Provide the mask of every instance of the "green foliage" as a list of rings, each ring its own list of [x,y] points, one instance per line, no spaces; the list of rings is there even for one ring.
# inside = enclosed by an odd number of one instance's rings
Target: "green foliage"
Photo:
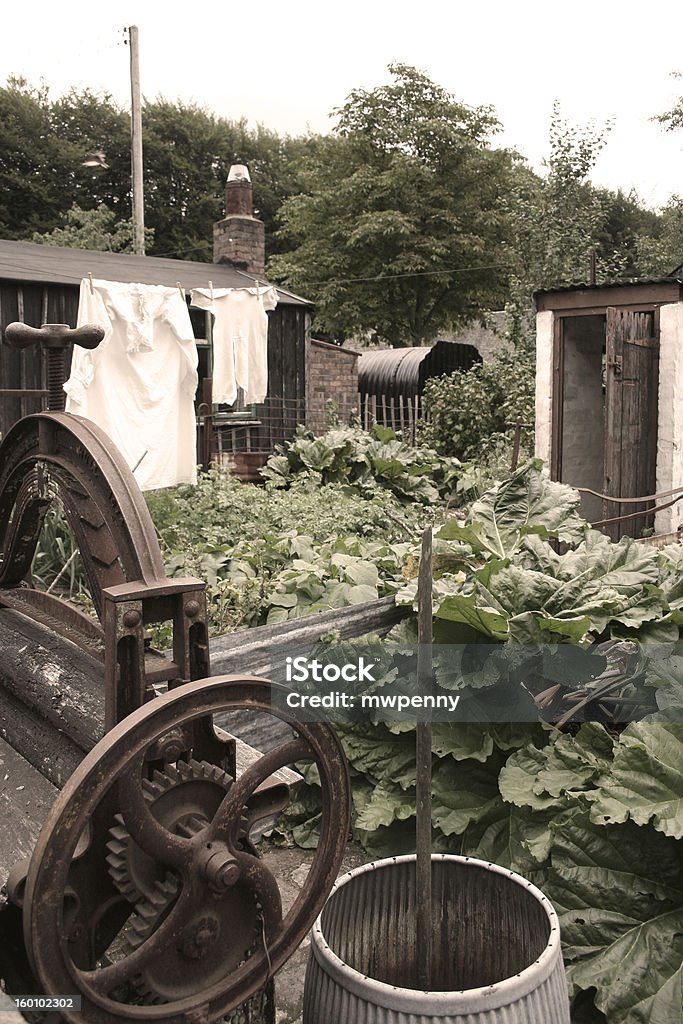
[[[173,102],[161,98],[145,102],[142,114],[146,188],[146,219],[155,231],[155,245],[151,254],[172,255],[197,260],[212,260],[213,224],[224,216],[224,191],[230,166],[234,163],[248,164],[253,182],[254,202],[260,219],[265,222],[267,253],[279,251],[274,219],[284,196],[298,192],[294,158],[301,145],[300,141],[281,137],[261,126],[250,130],[245,120],[229,121],[193,103]]]
[[[364,497],[335,482],[324,488],[312,487],[306,479],[287,490],[258,488],[214,471],[201,476],[197,486],[146,493],[146,499],[160,537],[169,575],[196,575],[206,580],[211,633],[220,634],[248,625],[279,621],[324,608],[338,607],[374,599],[399,589],[407,546],[404,539],[416,531],[421,513],[421,505],[402,506],[389,492]]]
[[[683,126],[683,96],[680,96],[675,102],[672,109],[656,116],[652,119],[663,125],[667,131],[680,130]],[[672,76],[678,79],[683,78],[682,72],[673,72]]]
[[[539,178],[526,168],[522,168],[508,198],[513,229],[513,240],[509,248],[511,267],[509,312],[515,339],[524,338],[529,342],[533,335],[532,293],[539,288],[587,281],[591,249],[596,245],[602,217],[598,200],[588,181],[588,176],[605,142],[605,133],[592,124],[581,129],[570,125],[562,118],[556,101],[550,125],[550,151],[546,175]]]
[[[84,209],[96,209],[104,203],[119,217],[129,217],[130,165],[130,128],[128,116],[114,105],[108,96],[97,96],[88,90],[70,92],[59,100],[51,100],[47,87],[33,88],[24,80],[10,78],[5,89],[0,89],[0,234],[7,239],[28,239],[36,232],[50,232],[74,205]],[[84,167],[84,162],[91,151],[105,149],[107,167]]]
[[[640,236],[636,242],[639,264],[644,274],[655,277],[666,276],[683,263],[683,197],[674,194],[661,211],[657,227],[652,233]]]
[[[442,328],[472,319],[479,311],[498,307],[504,294],[499,274],[484,268],[500,262],[500,246],[508,231],[502,205],[513,158],[507,151],[490,148],[491,137],[500,127],[489,107],[468,108],[416,69],[403,64],[391,64],[392,84],[371,90],[353,90],[344,106],[337,110],[337,129],[332,137],[312,139],[300,169],[305,192],[285,202],[281,212],[283,231],[292,251],[269,262],[272,276],[316,300],[316,330],[337,338],[370,331],[378,340],[394,346],[415,345],[434,338]]]
[[[471,506],[464,521],[451,519],[436,533],[440,567],[435,584],[435,616],[449,624],[443,643],[466,642],[459,637],[464,626],[480,633],[479,642],[508,640],[519,643],[600,641],[625,638],[664,642],[677,639],[683,605],[681,564],[669,554],[623,537],[617,544],[592,529],[578,516],[579,493],[542,475],[540,462],[532,461],[490,490]],[[571,549],[559,555],[548,541],[555,539],[571,543]],[[416,587],[413,581],[398,596],[398,600],[413,601]]]
[[[114,212],[104,205],[92,210],[84,210],[74,205],[63,218],[63,225],[45,233],[34,232],[31,240],[37,243],[56,246],[101,251],[124,252],[135,252],[135,231],[132,218],[117,220]],[[151,247],[153,240],[153,231],[146,227],[145,232],[146,248]]]
[[[441,498],[450,497],[455,493],[460,466],[457,460],[442,457],[430,448],[413,446],[401,441],[391,429],[376,424],[370,433],[354,427],[337,427],[318,438],[305,428],[300,428],[292,441],[278,447],[262,472],[270,488],[286,488],[297,482],[314,489],[331,484],[344,485],[347,491],[372,497],[388,489],[403,503],[435,504]]]
[[[31,570],[32,578],[39,589],[55,590],[60,596],[86,606],[90,604],[84,572],[79,553],[62,508],[56,505],[49,508],[45,516]]]
[[[475,720],[433,724],[432,750],[433,850],[474,856],[512,868],[541,885],[560,913],[565,959],[574,993],[584,992],[606,1016],[608,1024],[667,1024],[680,1016],[683,945],[683,784],[680,767],[683,750],[683,660],[676,627],[666,643],[639,645],[632,639],[646,640],[653,623],[675,625],[683,591],[683,559],[679,546],[659,551],[626,540],[616,544],[588,529],[578,516],[578,493],[543,476],[538,463],[531,463],[476,501],[463,524],[450,519],[435,538],[434,625],[436,644],[488,644],[489,655],[478,674],[455,672],[466,707],[475,707]],[[415,849],[415,734],[410,722],[340,724],[339,729],[352,772],[355,836],[373,856],[394,855]],[[512,688],[523,686],[533,714],[514,724],[477,724],[476,707],[503,708]],[[310,778],[306,798],[297,804],[297,834],[312,844],[318,820],[319,796]],[[585,720],[564,734],[541,720],[563,716],[568,705],[578,720],[602,714],[603,721]],[[410,621],[395,628],[385,642],[416,644],[415,623]],[[546,659],[541,674],[532,673],[533,643]],[[554,658],[557,642],[571,644],[572,660]],[[445,677],[436,646],[434,669],[437,682],[453,686]],[[601,712],[610,693],[619,702],[614,717]],[[625,726],[619,715],[629,708],[643,719]],[[561,539],[573,547],[558,555],[550,542]],[[398,600],[414,600],[413,583],[398,594]],[[603,640],[586,651],[576,641]]]
[[[117,225],[130,219],[130,120],[128,112],[118,107],[109,95],[74,89],[54,100],[46,87],[32,88],[24,79],[10,79],[0,92],[0,236],[11,239],[27,239],[52,232],[74,207],[83,212],[109,209]],[[249,163],[254,181],[254,202],[266,226],[268,251],[278,252],[274,217],[284,197],[298,191],[294,158],[302,146],[301,140],[283,138],[261,126],[251,131],[244,120],[230,121],[209,113],[196,104],[158,100],[143,102],[143,141],[145,161],[145,220],[155,239],[148,253],[211,260],[213,223],[223,217],[225,184],[231,163]],[[104,152],[104,162],[95,167],[84,167],[84,161],[94,151]],[[108,238],[95,248],[108,248]]]
[[[464,461],[476,459],[479,465],[495,452],[505,438],[509,444],[512,424],[518,422],[527,425],[521,437],[522,443],[528,445],[533,435],[528,425],[534,423],[535,359],[531,350],[521,345],[517,350],[505,349],[492,362],[475,364],[471,369],[427,381],[423,396],[425,420],[420,437],[422,441],[445,455],[453,456]]]
[[[595,191],[602,211],[602,225],[598,233],[597,256],[600,266],[604,268],[612,266],[614,273],[618,272],[621,278],[630,278],[659,274],[645,257],[648,245],[656,242],[664,232],[663,214],[644,207],[634,190],[627,195],[621,189],[615,191],[599,188]],[[677,257],[674,257],[664,274],[676,264]],[[618,262],[614,261],[614,253],[619,253]]]

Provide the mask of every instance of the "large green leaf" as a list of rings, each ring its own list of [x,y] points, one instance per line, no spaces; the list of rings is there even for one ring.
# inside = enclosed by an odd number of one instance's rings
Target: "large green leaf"
[[[577,511],[580,501],[579,493],[563,484],[552,481],[542,473],[540,460],[533,460],[518,469],[508,480],[494,486],[472,505],[466,526],[462,527],[454,520],[450,520],[439,533],[439,537],[471,545],[474,550],[501,558],[505,558],[519,549],[526,535],[536,533],[543,537],[554,537],[568,541],[578,541],[586,528]]]
[[[479,633],[497,640],[506,639],[508,634],[508,625],[507,616],[495,608],[479,602],[479,595],[476,591],[474,594],[448,596],[443,600],[436,611],[438,617],[449,621],[463,623],[476,629]]]
[[[651,820],[655,829],[675,838],[683,839],[683,723],[641,723],[630,724],[622,734],[615,750],[614,764],[602,778],[598,796],[590,813],[596,823],[620,823],[630,818],[639,825],[647,825]]]
[[[509,638],[522,643],[540,642],[552,640],[552,634],[578,643],[591,631],[600,635],[611,621],[635,630],[648,621],[661,619],[668,610],[663,594],[655,584],[660,574],[655,552],[626,540],[617,545],[591,530],[585,542],[563,556],[558,555],[540,538],[526,538],[523,555],[513,564],[503,560],[490,560],[484,568],[475,572],[472,582],[460,584],[460,593],[447,597],[437,608],[437,615],[469,622],[487,635],[503,638],[503,619],[508,618],[507,631]],[[488,617],[494,610],[500,618],[493,620]]]
[[[389,779],[405,790],[415,785],[415,732],[391,733],[384,724],[367,724],[355,723],[353,727],[347,725],[342,728],[342,740],[347,757],[353,769],[370,779],[373,783],[383,778]]]
[[[499,786],[503,799],[518,806],[544,811],[550,809],[559,810],[571,807],[579,793],[589,788],[593,789],[599,774],[607,769],[611,763],[613,742],[604,727],[596,723],[584,723],[575,736],[562,734],[541,749],[529,744],[511,755],[500,773]]]
[[[538,875],[548,856],[551,840],[549,823],[553,815],[553,811],[537,812],[531,817],[528,812],[513,805],[499,801],[488,807],[485,815],[478,820],[471,821],[461,835],[449,837],[434,844],[438,852],[448,852],[477,857],[517,871],[532,880],[542,881]]]
[[[596,988],[595,1002],[611,1024],[672,1024],[681,1020],[683,981],[683,862],[680,843],[631,824],[596,829],[584,818],[563,824],[555,835],[546,890],[559,911],[564,950],[570,982],[580,989]]]
[[[434,766],[432,781],[432,821],[446,836],[463,833],[468,826],[484,818],[496,808],[500,801],[497,784],[498,772],[504,759],[497,750],[483,764],[477,761],[469,760],[456,762],[451,758],[444,758]]]
[[[371,832],[381,827],[390,826],[395,822],[409,819],[415,815],[415,791],[404,791],[386,782],[375,787],[368,800],[356,819],[355,825],[357,829]]]

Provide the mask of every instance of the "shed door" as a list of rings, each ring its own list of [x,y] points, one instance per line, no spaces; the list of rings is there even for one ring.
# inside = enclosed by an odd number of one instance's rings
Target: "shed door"
[[[656,493],[657,416],[659,340],[657,335],[654,312],[638,312],[608,307],[606,325],[605,394],[605,494],[621,497],[635,497]],[[643,528],[654,526],[654,516],[636,518],[608,525],[606,529],[614,540],[623,535],[640,536]],[[653,501],[623,505],[605,501],[604,515],[606,519],[652,507]]]

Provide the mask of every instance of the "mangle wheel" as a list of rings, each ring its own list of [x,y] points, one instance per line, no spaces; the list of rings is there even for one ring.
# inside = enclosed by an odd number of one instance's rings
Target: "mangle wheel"
[[[143,497],[131,472],[121,455],[103,431],[86,419],[62,412],[45,412],[26,417],[11,428],[0,447],[0,587],[18,587],[28,576],[46,509],[53,500],[61,503],[79,548],[95,608],[101,617],[103,588],[132,580],[154,583],[165,578],[165,570],[154,527]]]
[[[275,683],[254,677],[222,676],[184,684],[144,705],[111,730],[85,758],[57,798],[39,838],[30,864],[24,898],[24,936],[36,975],[47,994],[81,994],[82,1012],[65,1012],[65,1019],[82,1024],[112,1024],[123,1021],[163,1022],[167,1024],[212,1024],[257,992],[298,947],[318,915],[337,876],[348,833],[350,790],[347,765],[339,739],[329,725],[292,722],[283,708],[270,705]],[[277,769],[300,761],[316,763],[320,777],[323,808],[319,846],[303,889],[284,917],[277,882],[249,842],[249,800],[257,788]],[[264,755],[233,781],[219,767],[191,759],[163,764],[151,759],[161,737],[188,722],[239,708],[277,716],[293,726],[294,738]]]

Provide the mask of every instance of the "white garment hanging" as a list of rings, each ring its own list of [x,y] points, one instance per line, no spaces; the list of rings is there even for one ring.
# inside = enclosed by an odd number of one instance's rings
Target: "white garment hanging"
[[[84,279],[80,288],[78,324],[93,323],[105,328],[105,338],[95,350],[86,350],[74,345],[71,374],[64,387],[67,394],[66,411],[89,418],[105,431],[119,449],[141,488],[145,490],[196,482],[196,421],[193,401],[198,381],[198,355],[188,308],[177,288]]]
[[[244,391],[246,404],[257,404],[264,401],[268,388],[267,310],[274,309],[278,301],[276,288],[223,289],[194,289],[191,293],[191,305],[210,311],[215,317],[213,332],[213,402],[232,405],[236,401],[238,387]]]

